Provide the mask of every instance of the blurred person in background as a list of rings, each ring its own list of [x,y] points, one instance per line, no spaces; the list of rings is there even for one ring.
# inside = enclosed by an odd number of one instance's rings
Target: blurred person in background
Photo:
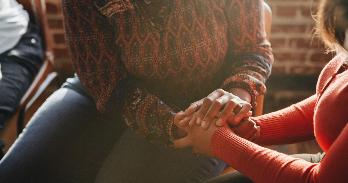
[[[42,64],[43,60],[43,46],[39,28],[35,23],[34,19],[30,16],[26,10],[24,10],[22,5],[15,0],[0,0],[0,130],[4,127],[5,123],[13,114],[17,108],[21,99],[29,87]]]

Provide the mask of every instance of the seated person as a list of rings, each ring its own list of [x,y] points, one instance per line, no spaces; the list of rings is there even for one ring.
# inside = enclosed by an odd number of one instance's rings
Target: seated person
[[[191,111],[185,111],[180,118],[176,120],[178,125],[187,132],[187,136],[175,142],[177,147],[192,146],[194,151],[222,159],[243,174],[255,182],[265,182],[269,183],[278,182],[284,183],[324,182],[348,182],[348,171],[346,167],[348,163],[348,104],[348,43],[346,39],[348,27],[348,3],[344,0],[321,0],[317,24],[321,36],[328,46],[336,51],[337,55],[326,65],[318,79],[316,94],[303,101],[281,110],[253,118],[247,118],[241,123],[229,119],[228,115],[217,116],[214,120],[223,127],[212,125],[206,130],[196,125],[191,128],[187,123],[182,122],[185,116],[193,116]],[[268,145],[294,143],[315,138],[324,152],[325,156],[318,156],[322,159],[317,164],[283,154],[257,145]],[[215,179],[210,182],[240,182],[231,176]],[[215,100],[222,104],[226,104],[229,100],[223,100],[219,98],[230,94],[226,93]],[[219,111],[218,107],[213,111]]]
[[[173,128],[173,121],[177,112],[220,87],[235,94],[234,98],[243,106],[247,116],[250,109],[256,102],[254,98],[265,91],[264,82],[269,76],[273,59],[270,45],[266,38],[262,16],[262,0],[234,0],[218,1],[214,0],[194,1],[181,0],[169,1],[156,0],[152,1],[134,0],[89,0],[83,1],[63,0],[62,5],[67,38],[73,64],[78,76],[67,80],[63,87],[50,96],[35,114],[26,128],[9,152],[0,162],[0,182],[24,182],[29,179],[35,182],[142,182],[163,182],[167,183],[188,182],[199,182],[219,174],[226,164],[213,158],[196,157],[186,150],[178,151],[170,148],[177,131]],[[247,101],[242,102],[239,97]]]
[[[0,77],[0,129],[4,127],[4,123],[12,116],[18,106],[21,99],[27,90],[42,64],[43,60],[43,47],[39,28],[35,24],[34,19],[30,17],[26,10],[15,0],[0,0]]]

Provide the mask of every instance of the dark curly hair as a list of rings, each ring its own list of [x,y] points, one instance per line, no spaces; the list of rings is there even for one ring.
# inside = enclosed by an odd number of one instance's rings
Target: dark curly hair
[[[317,25],[317,30],[321,38],[325,43],[328,47],[334,50],[338,50],[344,48],[345,36],[345,31],[348,27],[348,0],[321,0],[319,7]]]

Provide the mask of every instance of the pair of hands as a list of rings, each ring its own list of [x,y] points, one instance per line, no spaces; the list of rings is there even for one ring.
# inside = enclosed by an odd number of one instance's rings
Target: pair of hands
[[[256,124],[249,118],[252,114],[251,109],[251,105],[237,96],[225,91],[221,89],[218,89],[207,96],[207,97],[192,104],[184,111],[177,113],[174,119],[174,122],[178,130],[177,136],[182,137],[174,141],[174,145],[176,148],[180,148],[192,146],[194,152],[210,155],[210,144],[212,136],[219,127],[229,127],[233,132],[242,137],[251,140],[258,136],[259,130]]]

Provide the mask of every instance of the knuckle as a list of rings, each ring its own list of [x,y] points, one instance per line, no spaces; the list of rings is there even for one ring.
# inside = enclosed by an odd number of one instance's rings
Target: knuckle
[[[232,93],[227,92],[226,94],[225,92],[225,96],[229,98],[227,99],[231,99],[235,97]]]
[[[244,101],[242,100],[238,97],[233,97],[233,101],[236,103],[242,103]]]
[[[216,89],[215,92],[222,93],[226,92],[222,89],[220,88],[218,89]]]
[[[213,103],[213,99],[212,99],[208,97],[206,97],[203,102],[205,104],[209,104]]]
[[[223,102],[220,98],[220,100],[216,100],[214,103],[214,107],[219,108],[223,105]]]

